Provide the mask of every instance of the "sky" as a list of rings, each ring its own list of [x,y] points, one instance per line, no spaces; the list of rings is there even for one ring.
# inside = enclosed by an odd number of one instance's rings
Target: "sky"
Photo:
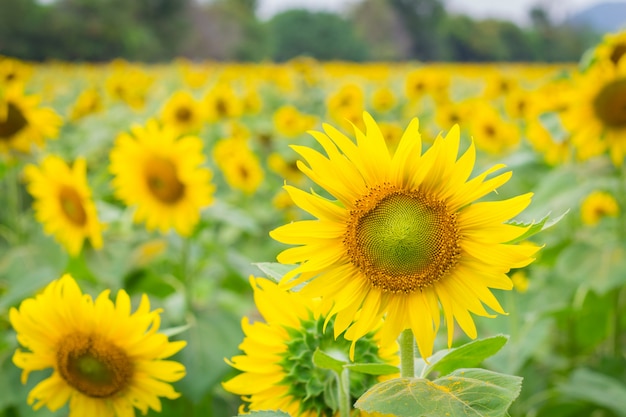
[[[604,2],[607,0],[443,0],[446,5],[447,10],[466,13],[476,18],[484,18],[491,17],[510,20],[520,24],[527,23],[528,10],[538,3],[542,4],[549,14],[555,21],[559,21],[573,14],[590,6]],[[259,0],[259,15],[263,18],[268,18],[283,10],[296,7],[314,10],[325,10],[339,12],[359,1],[357,0]]]

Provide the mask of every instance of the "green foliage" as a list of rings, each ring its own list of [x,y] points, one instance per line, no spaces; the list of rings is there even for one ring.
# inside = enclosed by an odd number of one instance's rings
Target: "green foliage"
[[[366,45],[355,36],[352,23],[335,14],[326,12],[312,12],[305,10],[289,10],[273,17],[269,22],[273,43],[272,59],[279,61],[285,61],[300,56],[309,56],[321,60],[341,60],[361,61],[365,59],[367,55]]]
[[[504,415],[514,400],[518,397],[521,388],[522,378],[479,369],[459,369],[443,377],[432,381],[420,378],[399,378],[380,383],[369,390],[355,403],[356,407],[365,411],[391,414],[397,417],[438,417],[442,416],[459,417],[500,417]]]
[[[241,415],[241,414],[236,417],[242,416],[261,417],[290,417],[289,414],[279,411],[254,411],[252,412],[247,414]]]
[[[430,358],[422,372],[424,378],[432,372],[437,372],[440,376],[444,376],[452,372],[457,369],[474,367],[479,365],[486,359],[497,353],[506,343],[509,337],[502,335],[473,341],[456,348],[440,351]]]

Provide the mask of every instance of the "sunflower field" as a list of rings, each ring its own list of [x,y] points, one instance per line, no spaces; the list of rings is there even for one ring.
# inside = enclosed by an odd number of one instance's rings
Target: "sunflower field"
[[[575,64],[460,64],[319,62],[304,56],[282,64],[175,61],[169,64],[146,64],[117,60],[101,64],[33,63],[3,56],[0,62],[0,417],[92,416],[313,417],[398,416],[626,417],[626,145],[626,32],[609,34]]]

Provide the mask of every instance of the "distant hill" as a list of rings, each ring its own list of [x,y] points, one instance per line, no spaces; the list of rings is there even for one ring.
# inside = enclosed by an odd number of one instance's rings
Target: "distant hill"
[[[622,1],[620,2],[609,2],[601,3],[578,12],[566,19],[565,23],[574,26],[585,26],[599,33],[614,32],[621,30],[626,30],[626,2]]]

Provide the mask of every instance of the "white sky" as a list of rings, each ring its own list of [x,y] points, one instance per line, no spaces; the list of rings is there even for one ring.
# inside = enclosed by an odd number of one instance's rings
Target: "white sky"
[[[587,7],[604,2],[606,0],[443,0],[448,11],[454,11],[463,12],[477,18],[493,17],[511,20],[521,24],[526,23],[529,9],[537,4],[541,4],[546,8],[553,19],[558,21],[570,15]],[[259,15],[263,18],[268,18],[283,10],[296,7],[318,10],[341,11],[359,0],[259,0]]]

